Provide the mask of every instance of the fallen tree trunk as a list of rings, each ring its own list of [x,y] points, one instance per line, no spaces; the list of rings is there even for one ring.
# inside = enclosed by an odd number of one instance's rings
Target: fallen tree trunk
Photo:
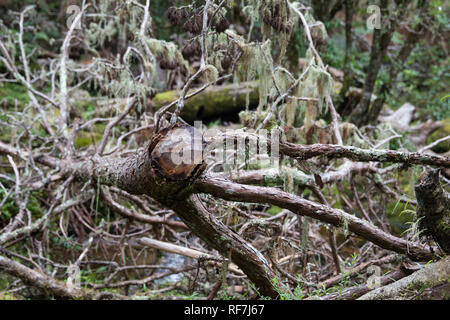
[[[257,82],[247,82],[238,84],[229,84],[218,86],[211,86],[189,99],[185,100],[185,104],[181,114],[182,118],[188,121],[200,120],[230,114],[237,114],[242,110],[244,110],[246,105],[248,96],[249,107],[257,107],[259,100]],[[156,94],[152,101],[152,106],[155,111],[172,102],[179,98],[180,91],[172,90]],[[194,89],[190,91],[196,91]]]
[[[273,298],[278,298],[278,291],[272,280],[276,275],[265,258],[254,248],[238,235],[218,220],[206,210],[196,194],[193,194],[192,181],[196,179],[193,170],[198,164],[178,165],[173,164],[165,149],[167,143],[171,141],[171,133],[176,134],[175,128],[165,129],[160,135],[155,136],[151,142],[144,150],[126,158],[103,157],[97,160],[78,161],[66,160],[59,164],[66,175],[75,175],[78,179],[111,186],[115,186],[132,194],[146,194],[175,211],[192,232],[225,257],[231,256],[231,260],[242,270],[255,285],[261,294]],[[187,127],[186,135],[192,127]]]
[[[425,288],[430,288],[449,283],[450,281],[450,256],[447,257],[437,262],[428,265],[422,269],[398,281],[386,286],[374,290],[360,297],[359,300],[373,300],[396,299],[400,300],[403,299],[411,299]]]

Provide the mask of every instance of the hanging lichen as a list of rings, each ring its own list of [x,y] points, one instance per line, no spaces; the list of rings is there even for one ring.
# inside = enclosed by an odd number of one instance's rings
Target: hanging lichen
[[[324,71],[316,65],[310,65],[308,71],[300,85],[296,93],[296,96],[309,98],[310,100],[300,103],[300,108],[304,108],[305,112],[304,121],[304,129],[306,133],[317,118],[328,111],[326,97],[332,93],[333,87],[333,80],[329,73]]]
[[[152,53],[156,57],[160,60],[160,67],[163,69],[174,69],[178,66],[184,67],[187,70],[189,66],[187,61],[183,57],[176,44],[172,42],[168,42],[163,40],[153,39],[151,38],[146,40],[148,46]]]
[[[217,68],[214,66],[210,64],[205,66],[205,69],[203,73],[205,80],[210,83],[214,83],[218,78],[219,74]]]
[[[328,33],[327,33],[325,25],[320,21],[316,21],[309,11],[306,11],[304,16],[310,30],[311,37],[313,41],[315,47],[319,50],[326,46],[328,42]]]
[[[247,4],[243,9],[243,13],[249,17],[250,21],[250,28],[247,41],[250,41],[253,26],[257,24],[261,24],[261,32],[263,36],[263,40],[271,39],[277,41],[277,54],[280,59],[285,56],[286,51],[292,31],[298,20],[297,15],[291,13],[288,4],[286,0],[249,0],[245,2]]]
[[[342,214],[342,221],[341,228],[345,237],[347,237],[349,234],[349,223],[348,218],[347,218],[345,213],[343,211]]]

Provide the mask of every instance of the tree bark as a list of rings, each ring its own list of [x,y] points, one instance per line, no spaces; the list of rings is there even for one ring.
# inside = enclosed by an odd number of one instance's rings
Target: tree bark
[[[365,161],[388,162],[411,164],[424,164],[446,168],[450,167],[450,157],[438,156],[415,152],[402,152],[390,150],[362,149],[351,146],[343,146],[327,144],[299,145],[286,142],[280,144],[280,153],[287,155],[291,157],[298,158],[303,160],[318,156],[325,156],[331,158],[347,158],[356,161]]]
[[[342,115],[345,109],[346,103],[347,105],[346,96],[351,84],[352,78],[350,63],[350,56],[352,49],[352,38],[353,40],[352,31],[352,26],[355,0],[344,0],[345,14],[345,31],[346,43],[344,63],[344,69],[343,67],[344,75],[343,85],[340,94],[340,98],[342,101],[339,106],[337,111]]]
[[[443,284],[447,284],[450,280],[450,256],[447,257],[437,262],[429,264],[420,270],[415,272],[409,276],[402,279],[391,284],[374,290],[360,297],[359,300],[373,300],[396,299],[400,300],[403,299],[411,299],[411,293],[416,293],[421,290]]]
[[[372,123],[376,122],[389,93],[391,91],[392,85],[395,81],[399,72],[415,47],[418,43],[418,36],[423,33],[424,33],[426,26],[421,20],[413,31],[408,31],[404,44],[399,53],[395,59],[390,59],[386,66],[389,68],[389,76],[386,82],[383,83],[378,92],[375,100],[370,110],[367,122]],[[419,10],[422,20],[427,19],[428,9],[428,1],[419,1],[417,8]]]
[[[420,228],[424,230],[426,234],[432,237],[447,254],[450,254],[450,194],[444,190],[439,181],[439,170],[434,170],[423,174],[415,186],[415,191],[418,204],[417,209],[417,214]]]

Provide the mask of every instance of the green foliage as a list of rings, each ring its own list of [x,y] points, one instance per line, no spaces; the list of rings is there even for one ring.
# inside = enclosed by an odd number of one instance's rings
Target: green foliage
[[[22,107],[28,104],[30,100],[26,88],[22,85],[14,83],[0,82],[0,100],[2,104],[8,107],[14,107],[17,103],[17,105]]]
[[[14,216],[20,211],[14,199],[16,193],[12,192],[6,201],[1,209],[0,213],[0,217],[3,218],[9,219]],[[26,208],[31,212],[32,216],[37,218],[41,217],[42,211],[39,205],[39,201],[36,197],[39,193],[40,197],[46,193],[42,191],[37,193],[33,193],[29,198],[26,204]],[[0,199],[4,200],[3,199],[6,195],[5,190],[0,189]]]
[[[81,246],[77,244],[69,237],[70,242],[63,238],[55,236],[56,237],[52,237],[51,240],[55,245],[58,245],[66,249],[81,251],[82,250]]]
[[[445,52],[438,46],[429,46],[425,43],[421,42],[421,44],[411,55],[406,64],[406,68],[399,73],[397,85],[397,91],[400,97],[400,100],[395,92],[386,103],[396,106],[399,106],[408,101],[417,107],[420,115],[424,116],[431,116],[437,120],[439,120],[450,117],[450,101],[446,97],[448,93],[450,74],[450,67],[445,61]]]
[[[19,299],[10,293],[6,291],[2,291],[4,292],[0,292],[0,300],[17,300]]]
[[[271,215],[275,215],[281,212],[282,210],[283,209],[276,206],[271,206],[266,212]]]
[[[18,209],[14,201],[14,195],[12,192],[11,194],[6,201],[3,206],[0,213],[0,217],[5,218],[9,220],[10,218],[14,216],[18,213]],[[6,195],[6,194],[5,190],[1,189],[0,190],[0,198],[3,200]]]
[[[450,118],[448,118],[442,121],[442,127],[437,130],[430,135],[427,139],[428,144],[433,142],[439,139],[446,137],[450,135]],[[432,150],[437,153],[444,153],[450,150],[450,140],[446,140],[433,147]]]

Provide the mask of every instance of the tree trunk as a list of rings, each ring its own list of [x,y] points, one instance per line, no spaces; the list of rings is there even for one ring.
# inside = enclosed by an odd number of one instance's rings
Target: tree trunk
[[[364,86],[362,99],[354,111],[350,114],[350,121],[359,126],[366,125],[369,121],[369,111],[376,80],[383,61],[387,53],[387,50],[396,27],[405,10],[405,1],[399,1],[399,14],[394,18],[387,18],[382,22],[389,21],[390,25],[388,26],[382,24],[381,29],[375,29],[374,32],[370,61],[367,72]],[[381,0],[381,13],[383,17],[387,17],[389,15],[388,4],[388,0]]]
[[[389,69],[389,76],[387,81],[383,83],[371,108],[368,118],[368,122],[372,123],[376,122],[393,84],[395,81],[399,72],[408,58],[412,51],[418,43],[417,39],[418,35],[425,32],[425,22],[419,22],[414,31],[409,31],[404,44],[398,55],[394,60],[390,59],[389,63],[386,64]],[[427,18],[428,8],[428,1],[420,1],[417,8],[420,12],[423,20]]]
[[[432,237],[447,254],[450,254],[450,194],[444,190],[439,181],[439,170],[434,170],[423,174],[415,186],[415,191],[418,204],[417,211],[417,215],[419,219],[419,224],[426,234]]]
[[[354,10],[355,0],[344,0],[345,12],[345,31],[346,43],[344,63],[344,69],[343,67],[344,75],[344,79],[342,88],[340,92],[340,98],[341,102],[337,110],[341,115],[345,115],[345,107],[348,102],[346,96],[351,84],[352,78],[350,63],[350,56],[352,49],[352,38],[353,40],[352,31],[352,26],[353,16]]]

